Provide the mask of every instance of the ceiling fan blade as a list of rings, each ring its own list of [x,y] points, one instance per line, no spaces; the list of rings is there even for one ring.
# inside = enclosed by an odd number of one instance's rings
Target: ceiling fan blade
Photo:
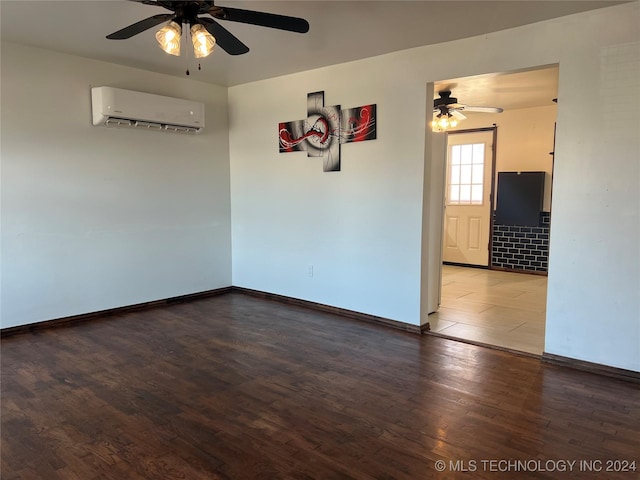
[[[301,18],[274,14],[247,10],[224,7],[213,7],[209,12],[214,18],[250,24],[300,33],[305,33],[309,31],[309,24],[306,20]]]
[[[107,39],[114,39],[118,40],[123,39],[127,39],[173,18],[174,14],[158,14],[135,23],[111,34],[106,36]]]
[[[128,0],[130,1],[138,3],[140,3],[148,5],[154,5],[158,6],[158,1],[156,0]]]
[[[491,113],[502,113],[504,109],[497,107],[483,107],[477,106],[459,105],[459,109],[466,112]]]
[[[459,111],[455,109],[450,109],[450,112],[453,117],[460,121],[465,120],[467,117],[464,115]]]
[[[218,45],[230,55],[240,55],[249,52],[249,48],[230,32],[214,20],[204,17],[200,17],[199,20],[205,27],[215,38]]]

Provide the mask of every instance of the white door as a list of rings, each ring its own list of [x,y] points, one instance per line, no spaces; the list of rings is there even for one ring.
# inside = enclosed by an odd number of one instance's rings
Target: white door
[[[473,133],[448,134],[445,200],[445,211],[443,247],[443,260],[447,262],[483,266],[488,266],[489,258],[489,234],[491,210],[490,196],[491,192],[493,130]]]

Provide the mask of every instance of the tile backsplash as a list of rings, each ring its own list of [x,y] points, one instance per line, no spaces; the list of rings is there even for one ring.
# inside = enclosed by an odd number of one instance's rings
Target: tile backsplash
[[[541,212],[538,227],[528,226],[504,225],[494,222],[492,237],[492,266],[500,268],[525,271],[547,272],[548,268],[550,212]]]

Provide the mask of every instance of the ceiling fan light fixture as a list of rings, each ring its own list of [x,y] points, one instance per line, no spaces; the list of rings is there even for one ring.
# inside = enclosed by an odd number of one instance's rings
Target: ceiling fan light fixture
[[[450,124],[449,117],[445,114],[438,114],[434,119],[432,123],[432,127],[433,131],[444,131],[450,128]]]
[[[180,56],[180,42],[182,31],[181,26],[174,21],[170,21],[167,25],[160,29],[155,35],[159,45],[167,53],[176,56]]]
[[[190,29],[194,50],[194,54],[196,58],[202,58],[207,56],[213,52],[216,42],[215,38],[200,24],[193,24]]]
[[[432,125],[432,130],[436,132],[440,132],[444,131],[448,129],[457,127],[459,123],[463,118],[457,119],[450,111],[442,112],[442,111],[433,117]]]

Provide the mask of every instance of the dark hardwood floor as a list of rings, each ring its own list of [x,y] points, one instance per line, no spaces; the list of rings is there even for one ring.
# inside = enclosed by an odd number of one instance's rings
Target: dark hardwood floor
[[[80,324],[8,337],[2,340],[1,475],[3,480],[270,479],[465,479],[540,478],[634,479],[640,477],[640,385],[548,364],[535,359],[429,336],[422,336],[236,293],[201,300],[113,316]],[[636,471],[615,472],[624,466],[607,461],[636,462]],[[436,471],[437,460],[445,460],[445,472]],[[578,461],[569,472],[553,471]],[[475,472],[451,472],[456,467]]]

